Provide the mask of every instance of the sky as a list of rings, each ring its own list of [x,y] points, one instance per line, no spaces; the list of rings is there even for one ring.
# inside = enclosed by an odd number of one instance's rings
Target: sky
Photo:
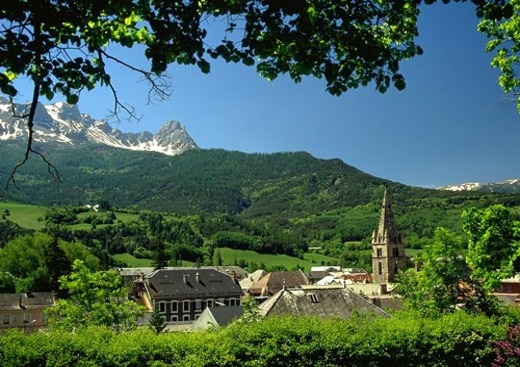
[[[170,100],[148,104],[146,85],[135,75],[114,70],[114,79],[121,100],[132,105],[142,118],[139,122],[122,121],[111,125],[123,131],[156,131],[169,120],[179,120],[201,149],[219,148],[250,153],[263,153],[305,151],[318,158],[326,159],[337,158],[371,175],[414,186],[431,187],[470,182],[496,182],[520,177],[520,116],[511,95],[504,94],[497,83],[499,73],[489,65],[492,56],[484,52],[486,38],[476,31],[477,18],[471,3],[446,5],[440,4],[424,7],[420,16],[418,44],[424,49],[424,54],[401,64],[401,71],[408,85],[404,91],[390,90],[384,94],[378,93],[372,85],[348,92],[339,97],[327,94],[324,80],[306,78],[298,85],[285,76],[269,82],[259,76],[254,68],[220,62],[214,63],[210,75],[202,74],[197,67],[171,66],[168,71],[174,89]],[[105,118],[114,104],[106,87],[81,95],[79,109],[97,119]],[[139,60],[133,53],[124,53],[127,60]]]

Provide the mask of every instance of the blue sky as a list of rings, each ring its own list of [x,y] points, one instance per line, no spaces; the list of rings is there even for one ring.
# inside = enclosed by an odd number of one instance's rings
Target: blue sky
[[[204,75],[195,67],[172,66],[168,71],[174,88],[170,100],[147,105],[147,86],[134,75],[116,72],[114,80],[122,100],[133,105],[143,119],[138,123],[122,122],[113,126],[125,131],[157,131],[164,122],[174,119],[179,120],[201,148],[220,148],[251,153],[260,152],[306,151],[319,158],[337,158],[372,175],[411,185],[429,187],[466,182],[488,182],[520,177],[520,118],[514,102],[497,85],[498,72],[489,66],[491,56],[484,53],[486,38],[476,31],[477,18],[470,3],[426,6],[419,19],[420,35],[418,42],[425,51],[424,55],[403,63],[401,69],[407,81],[407,88],[401,92],[393,90],[381,95],[372,86],[347,92],[339,98],[326,94],[324,81],[309,78],[296,85],[286,76],[270,82],[258,76],[255,69],[232,64],[215,63],[209,75]],[[105,117],[112,104],[108,90],[97,89],[93,93],[81,95],[80,110],[97,118]],[[136,57],[128,53],[130,59]]]

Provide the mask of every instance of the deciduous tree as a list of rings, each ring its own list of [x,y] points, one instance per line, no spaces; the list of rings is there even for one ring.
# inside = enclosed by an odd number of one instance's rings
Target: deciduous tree
[[[405,301],[410,308],[422,310],[432,315],[443,314],[453,312],[459,304],[463,304],[467,301],[468,293],[464,292],[464,285],[468,285],[469,269],[463,256],[462,242],[442,227],[436,230],[434,238],[430,244],[424,248],[422,252],[415,260],[420,270],[410,269],[400,276],[399,292],[404,296]]]
[[[511,276],[520,269],[517,259],[520,255],[520,222],[513,219],[510,211],[500,204],[483,209],[474,208],[463,212],[464,222],[463,228],[469,240],[467,252],[467,261],[472,270],[472,279],[482,282],[483,287],[488,291],[493,291],[499,286],[501,280]]]
[[[134,302],[127,300],[123,287],[122,279],[116,270],[100,271],[92,271],[85,266],[82,261],[76,260],[73,265],[73,272],[69,275],[60,278],[61,288],[68,293],[68,297],[57,301],[56,305],[49,310],[49,324],[56,329],[72,330],[85,328],[91,326],[101,326],[112,327],[119,331],[129,330],[135,327],[138,318],[142,313],[142,309]]]

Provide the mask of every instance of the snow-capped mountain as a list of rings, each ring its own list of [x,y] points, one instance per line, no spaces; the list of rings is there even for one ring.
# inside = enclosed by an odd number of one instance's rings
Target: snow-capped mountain
[[[512,179],[504,181],[493,183],[467,183],[456,185],[439,187],[438,190],[459,191],[478,191],[485,192],[508,193],[520,193],[520,179]]]
[[[54,142],[75,145],[89,142],[107,145],[124,149],[159,152],[168,155],[176,155],[190,149],[198,149],[197,145],[187,132],[184,126],[177,121],[171,121],[164,124],[156,134],[147,131],[136,133],[125,133],[112,127],[105,120],[95,120],[87,114],[80,113],[78,106],[60,102],[50,105],[38,104],[34,120],[34,141],[41,142]],[[20,118],[13,117],[13,107],[7,99],[0,97],[0,141],[6,140],[27,138],[28,128]],[[14,104],[14,113],[20,115],[27,113],[28,105]]]

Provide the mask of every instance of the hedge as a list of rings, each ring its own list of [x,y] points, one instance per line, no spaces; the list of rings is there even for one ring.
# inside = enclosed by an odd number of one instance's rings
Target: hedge
[[[274,367],[278,366],[319,367],[347,366],[354,367],[398,366],[403,367],[439,366],[462,367],[490,366],[494,358],[493,342],[504,338],[508,326],[486,317],[459,312],[434,320],[414,316],[373,319],[357,317],[347,320],[334,319],[324,320],[302,317],[269,318],[250,323],[236,322],[225,328],[201,332],[154,334],[148,327],[125,333],[117,333],[111,330],[95,328],[79,333],[39,332],[28,335],[18,332],[9,332],[0,336],[0,367],[64,367],[68,366],[87,367],[167,367],[181,366],[200,367]]]

